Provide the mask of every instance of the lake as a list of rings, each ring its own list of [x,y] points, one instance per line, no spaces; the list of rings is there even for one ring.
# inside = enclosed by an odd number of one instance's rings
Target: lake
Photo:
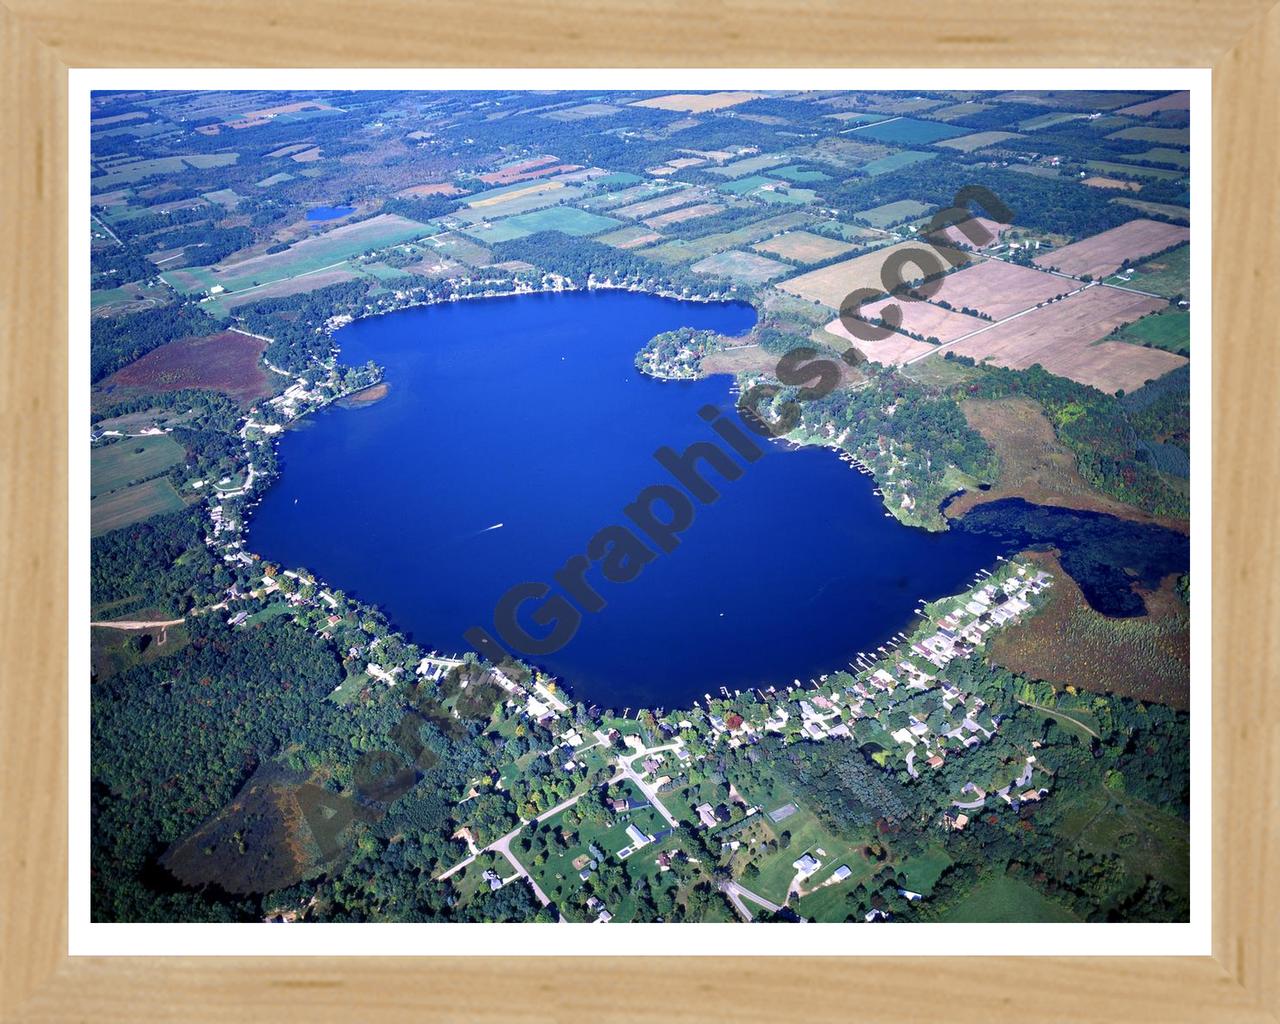
[[[743,303],[688,303],[618,290],[461,301],[358,320],[337,334],[344,363],[385,365],[388,396],[362,408],[329,407],[284,434],[279,447],[281,474],[249,521],[248,548],[286,567],[308,567],[328,583],[379,607],[418,644],[447,652],[465,650],[464,632],[477,624],[494,633],[494,606],[510,586],[547,580],[606,525],[627,523],[622,510],[648,485],[672,482],[653,452],[719,439],[698,411],[709,404],[731,411],[730,377],[668,383],[641,376],[633,357],[653,334],[683,326],[741,334],[754,324],[754,311]],[[888,518],[871,482],[826,449],[794,450],[760,441],[766,453],[731,483],[704,471],[722,497],[697,509],[674,552],[659,555],[630,583],[609,583],[594,569],[587,577],[608,605],[589,615],[563,649],[533,660],[564,680],[576,698],[610,707],[678,707],[710,691],[789,683],[840,669],[908,625],[919,602],[959,591],[997,558],[1039,543],[1054,543],[1094,607],[1118,615],[1142,614],[1131,580],[1150,584],[1187,566],[1187,538],[1166,530],[1092,513],[1037,507],[1017,500],[981,505],[948,533],[928,533]],[[529,633],[546,632],[524,616]]]
[[[306,219],[312,221],[322,221],[336,219],[347,216],[355,211],[355,207],[347,206],[318,206],[307,210]]]

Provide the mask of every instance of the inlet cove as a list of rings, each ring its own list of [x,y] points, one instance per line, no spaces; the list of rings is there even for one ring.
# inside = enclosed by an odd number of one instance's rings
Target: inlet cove
[[[383,611],[418,644],[447,652],[476,648],[496,661],[504,650],[561,678],[576,698],[609,707],[678,707],[719,691],[786,685],[845,668],[911,625],[923,603],[963,589],[1002,557],[1033,547],[1053,548],[1093,608],[1113,617],[1142,615],[1144,590],[1188,566],[1188,539],[1175,531],[1097,513],[1038,506],[1013,498],[981,505],[940,533],[904,526],[886,512],[870,481],[829,449],[773,443],[750,431],[734,412],[730,376],[662,382],[637,371],[634,356],[654,335],[684,327],[740,336],[753,326],[756,314],[744,303],[685,302],[628,291],[585,291],[439,304],[358,320],[337,334],[343,364],[378,363],[386,367],[387,395],[373,404],[326,408],[285,433],[279,447],[281,474],[249,521],[248,548],[273,563],[306,569]]]

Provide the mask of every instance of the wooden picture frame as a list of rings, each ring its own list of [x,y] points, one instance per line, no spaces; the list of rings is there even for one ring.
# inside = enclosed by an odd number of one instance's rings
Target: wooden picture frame
[[[1280,197],[1280,9],[1267,0],[1228,0],[1207,7],[1183,0],[1134,5],[1085,0],[1068,7],[988,2],[946,6],[908,0],[892,9],[865,3],[702,7],[661,0],[637,8],[558,0],[545,10],[490,3],[316,2],[274,7],[234,0],[198,7],[167,0],[130,4],[68,0],[7,0],[0,8],[5,154],[0,310],[0,552],[0,649],[3,653],[0,862],[0,1006],[5,1020],[442,1019],[458,1020],[818,1018],[1268,1021],[1280,1018],[1280,972],[1276,968],[1280,899],[1274,886],[1280,783],[1280,698],[1272,688],[1280,663],[1273,625],[1280,610],[1280,532],[1276,528],[1280,368],[1263,354],[1280,321],[1280,301],[1266,270],[1280,261],[1275,211]],[[484,66],[1213,67],[1214,404],[1213,955],[1208,957],[1036,958],[1018,962],[974,986],[979,965],[959,958],[846,960],[693,958],[505,959],[461,958],[72,958],[67,955],[67,200],[67,69],[112,66]]]

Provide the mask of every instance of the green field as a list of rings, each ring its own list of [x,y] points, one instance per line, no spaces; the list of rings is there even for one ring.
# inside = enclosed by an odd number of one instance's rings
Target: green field
[[[903,117],[897,119],[871,125],[860,129],[856,134],[859,139],[869,138],[875,141],[896,145],[927,144],[963,135],[971,129]]]
[[[1190,224],[1190,213],[1188,208],[1169,204],[1159,203],[1123,197],[1119,197],[1111,200],[1112,203],[1129,206],[1147,213],[1153,214],[1186,224]]]
[[[96,536],[162,513],[172,512],[182,508],[184,504],[167,477],[161,477],[95,497],[91,501],[91,535]]]
[[[788,162],[788,156],[775,154],[765,154],[751,157],[721,166],[707,168],[708,173],[728,178],[736,178]]]
[[[951,923],[1067,923],[1079,920],[1069,909],[1016,878],[1001,875],[987,878],[938,916],[938,920]]]
[[[938,153],[909,150],[905,150],[871,161],[859,169],[868,175],[875,176],[917,163],[934,159]]]
[[[1106,136],[1111,139],[1139,141],[1178,146],[1188,146],[1190,142],[1190,133],[1188,128],[1167,128],[1142,126],[1122,129]]]
[[[505,242],[512,238],[520,238],[541,232],[561,232],[580,238],[599,233],[610,228],[621,227],[622,221],[580,210],[575,206],[550,206],[543,210],[538,210],[498,220],[484,228],[470,227],[465,232],[482,242]]]
[[[740,196],[750,193],[764,186],[782,184],[776,180],[759,175],[752,175],[734,181],[717,186],[718,190]]]
[[[830,176],[822,171],[811,168],[807,169],[797,165],[792,165],[784,167],[776,168],[770,171],[771,176],[782,178],[791,182],[802,183],[815,181],[830,180]]]
[[[737,251],[727,251],[707,257],[691,266],[693,272],[725,277],[752,284],[762,283],[792,270],[789,265],[756,254]]]
[[[1190,155],[1188,151],[1163,147],[1154,147],[1142,153],[1132,155],[1130,159],[1144,161],[1184,169],[1190,168]]]
[[[122,185],[156,175],[177,173],[190,169],[203,169],[234,164],[238,158],[239,153],[217,153],[183,156],[173,156],[127,162],[112,162],[109,167],[106,160],[100,163],[105,172],[90,179],[91,191],[96,192],[108,191]]]
[[[1170,298],[1177,295],[1188,296],[1190,289],[1190,244],[1179,247],[1166,254],[1155,256],[1136,265],[1127,281],[1119,277],[1109,278],[1107,283],[1117,283]]]
[[[635,250],[641,255],[665,263],[679,263],[707,256],[719,251],[759,241],[782,231],[808,224],[813,218],[801,212],[790,212],[764,219],[731,231],[708,235],[693,239],[677,239],[647,249]]]
[[[364,253],[430,235],[439,228],[392,214],[382,214],[369,219],[348,224],[301,240],[282,252],[255,256],[218,267],[187,268],[166,273],[162,277],[170,286],[186,294],[208,290],[218,284],[230,293],[299,276],[327,268]]]
[[[1071,121],[1085,118],[1087,114],[1079,113],[1058,112],[1038,115],[1018,123],[1017,128],[1028,131],[1046,128]]]
[[[1106,174],[1116,174],[1165,180],[1176,180],[1185,177],[1184,172],[1157,168],[1138,166],[1130,164],[1102,161],[1086,161],[1086,168]]]
[[[1190,356],[1190,313],[1181,310],[1167,309],[1149,315],[1120,329],[1115,338],[1122,341],[1159,348],[1184,356]]]
[[[878,228],[884,228],[919,216],[932,209],[931,205],[912,199],[904,199],[856,212],[851,216]]]
[[[91,449],[91,497],[96,497],[157,475],[186,459],[184,449],[167,434],[146,437],[127,437],[113,443]]]

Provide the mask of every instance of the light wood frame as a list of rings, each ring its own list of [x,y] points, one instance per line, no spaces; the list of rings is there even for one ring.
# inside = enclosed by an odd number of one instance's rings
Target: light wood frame
[[[831,1017],[905,1020],[1276,1021],[1280,1012],[1280,879],[1275,870],[1280,801],[1278,541],[1275,480],[1280,477],[1279,366],[1274,354],[1280,306],[1268,272],[1280,263],[1277,208],[1280,155],[1280,9],[1270,1],[1076,0],[1072,4],[799,1],[773,4],[648,0],[640,4],[553,0],[544,7],[477,0],[339,2],[0,0],[0,78],[5,162],[0,189],[0,607],[0,1009],[4,1020],[449,1020],[820,1019]],[[70,958],[67,954],[66,450],[67,70],[73,67],[332,66],[485,66],[1208,67],[1214,68],[1214,405],[1213,956],[1193,958],[1045,958],[989,966],[958,959],[780,960],[682,959],[396,959]]]

